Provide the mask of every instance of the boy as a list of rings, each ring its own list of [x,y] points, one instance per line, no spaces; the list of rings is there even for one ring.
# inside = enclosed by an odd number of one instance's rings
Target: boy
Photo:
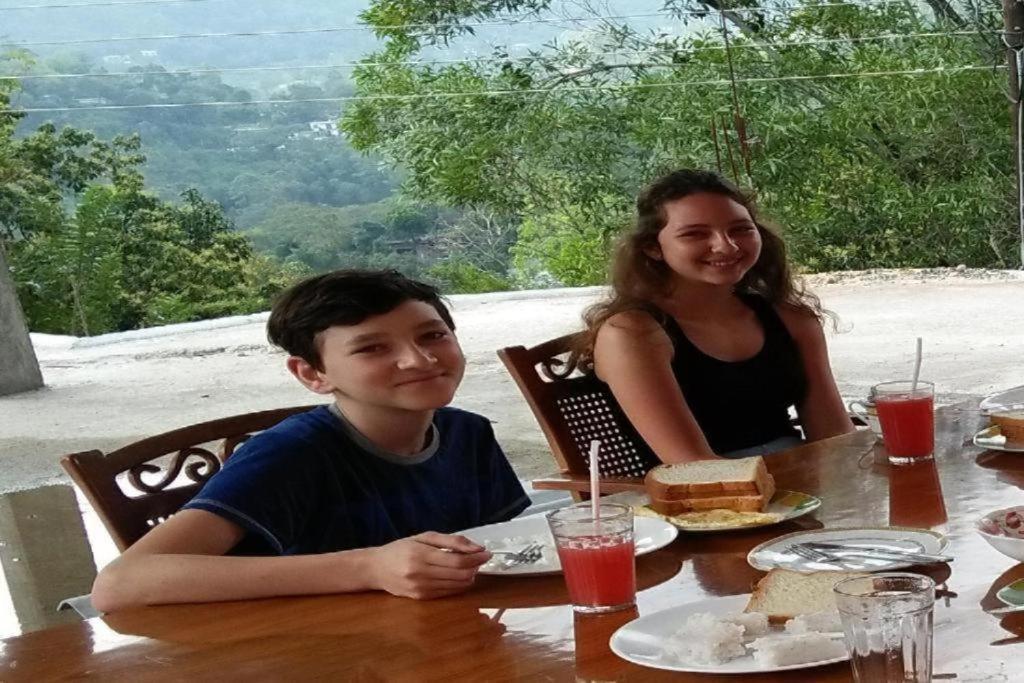
[[[454,334],[455,326],[436,289],[393,272],[341,271],[306,279],[283,294],[275,304],[267,324],[269,340],[288,352],[287,369],[309,390],[334,397],[334,403],[292,417],[247,441],[183,509],[137,542],[101,572],[93,587],[92,602],[101,612],[148,604],[246,599],[273,596],[377,590],[415,598],[438,597],[466,590],[491,554],[453,531],[512,518],[530,503],[500,449],[486,418],[445,406],[452,400],[466,363]]]

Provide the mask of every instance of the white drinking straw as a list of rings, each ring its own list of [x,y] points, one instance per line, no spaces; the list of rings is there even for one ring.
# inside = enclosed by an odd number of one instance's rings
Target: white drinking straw
[[[599,509],[599,452],[601,443],[599,439],[590,441],[589,463],[590,471],[590,491],[592,516],[596,525],[599,521],[600,512]]]
[[[917,336],[916,343],[916,354],[915,361],[912,384],[912,393],[917,391],[916,390],[919,378],[922,359],[922,338]]]

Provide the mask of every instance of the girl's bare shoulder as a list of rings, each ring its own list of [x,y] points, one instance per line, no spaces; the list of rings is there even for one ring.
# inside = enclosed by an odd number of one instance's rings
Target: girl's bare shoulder
[[[661,345],[670,342],[662,326],[651,312],[639,309],[632,309],[616,313],[607,319],[598,330],[596,341],[597,345]]]
[[[797,340],[813,340],[824,339],[822,320],[811,311],[806,308],[782,302],[774,307],[791,335]]]

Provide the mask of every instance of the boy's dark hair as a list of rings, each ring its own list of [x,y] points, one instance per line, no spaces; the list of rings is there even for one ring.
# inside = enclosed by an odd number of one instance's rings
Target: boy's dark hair
[[[430,304],[453,332],[456,326],[438,290],[433,286],[410,279],[395,270],[352,270],[336,271],[308,278],[285,290],[274,302],[267,325],[268,340],[291,355],[299,357],[318,369],[323,370],[321,354],[316,338],[319,333],[333,326],[355,325],[370,317],[387,313],[410,299]]]

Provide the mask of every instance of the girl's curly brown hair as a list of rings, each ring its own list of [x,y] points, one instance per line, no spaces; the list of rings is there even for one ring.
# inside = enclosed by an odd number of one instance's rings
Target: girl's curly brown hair
[[[611,317],[628,310],[641,310],[649,312],[660,322],[667,316],[656,304],[657,300],[671,295],[671,271],[664,261],[654,259],[647,254],[658,245],[658,235],[667,223],[665,204],[697,193],[712,193],[728,197],[746,208],[754,221],[762,241],[762,249],[757,261],[736,286],[735,292],[758,295],[773,304],[786,306],[803,311],[822,321],[827,314],[816,295],[806,291],[794,277],[788,263],[785,244],[775,229],[759,219],[753,196],[712,171],[681,169],[664,175],[649,185],[638,197],[636,222],[632,230],[621,239],[615,251],[611,267],[611,292],[607,299],[588,308],[582,316],[587,329],[578,336],[573,346],[568,367],[592,370],[594,345],[598,330]]]

